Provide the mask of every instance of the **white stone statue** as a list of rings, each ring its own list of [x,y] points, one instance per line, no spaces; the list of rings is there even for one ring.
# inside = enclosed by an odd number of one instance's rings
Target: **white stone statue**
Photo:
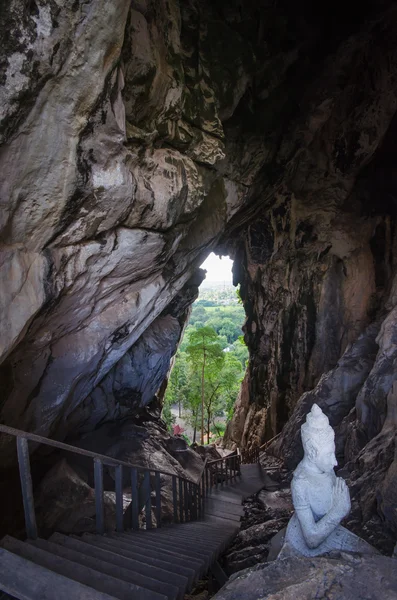
[[[292,498],[295,512],[289,523],[285,534],[284,545],[279,556],[286,556],[292,552],[307,556],[316,556],[332,550],[340,550],[370,553],[378,552],[366,542],[340,525],[343,518],[347,516],[351,508],[349,491],[346,482],[335,475],[334,468],[337,464],[335,453],[334,432],[327,417],[315,403],[301,428],[301,434],[304,451],[304,457],[295,470],[291,484]]]

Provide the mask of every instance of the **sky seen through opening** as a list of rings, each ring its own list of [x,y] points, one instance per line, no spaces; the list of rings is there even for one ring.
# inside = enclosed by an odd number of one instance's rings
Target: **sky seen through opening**
[[[232,285],[232,271],[233,261],[227,256],[219,257],[212,252],[201,266],[201,268],[207,270],[206,278],[202,284],[204,286],[209,283],[215,282],[224,283],[227,285]]]

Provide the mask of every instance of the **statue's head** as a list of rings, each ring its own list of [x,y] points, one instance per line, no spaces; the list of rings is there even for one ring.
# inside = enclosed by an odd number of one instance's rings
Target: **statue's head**
[[[314,404],[307,416],[306,421],[301,428],[301,435],[305,456],[310,461],[322,472],[330,472],[337,464],[335,454],[334,431],[330,425],[328,418],[317,404]]]

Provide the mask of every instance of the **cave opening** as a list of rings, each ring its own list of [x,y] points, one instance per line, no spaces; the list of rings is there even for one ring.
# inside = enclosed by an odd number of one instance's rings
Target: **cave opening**
[[[351,489],[352,511],[346,526],[385,553],[396,555],[397,507],[397,183],[396,154],[397,98],[396,3],[391,0],[365,0],[361,3],[272,0],[144,0],[132,1],[76,0],[59,11],[52,0],[31,1],[13,0],[8,16],[0,24],[6,44],[1,62],[3,90],[1,137],[0,228],[0,425],[78,447],[77,459],[30,444],[32,480],[39,525],[43,532],[87,533],[95,517],[93,465],[78,458],[91,451],[146,468],[139,481],[148,514],[164,505],[163,524],[171,522],[174,485],[156,475],[161,470],[198,481],[204,456],[222,460],[228,451],[260,457],[262,466],[275,475],[274,485],[246,504],[245,530],[223,564],[228,574],[267,559],[269,538],[287,524],[291,508],[288,503],[291,475],[303,456],[300,428],[315,403],[322,409],[335,432],[336,454]],[[24,534],[15,440],[4,431],[0,441],[0,533]],[[116,515],[115,476],[106,468],[103,483],[109,516]],[[200,260],[213,248],[224,257],[209,256],[202,266],[208,273],[201,286]],[[128,472],[125,481],[133,512],[133,484]],[[210,278],[210,266],[216,259],[224,270]],[[271,508],[274,490],[284,505]]]
[[[232,419],[235,404],[246,369],[249,353],[244,341],[242,328],[246,317],[238,287],[234,286],[232,273],[233,261],[227,256],[217,256],[212,252],[201,266],[205,273],[205,277],[199,288],[198,297],[192,305],[172,367],[164,400],[163,417],[170,431],[183,436],[188,443],[211,443],[223,437],[228,422]]]

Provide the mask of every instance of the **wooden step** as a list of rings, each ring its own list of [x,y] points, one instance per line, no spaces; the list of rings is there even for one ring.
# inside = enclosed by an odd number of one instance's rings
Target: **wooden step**
[[[137,553],[128,558],[112,550],[106,550],[98,546],[94,546],[75,538],[57,533],[51,536],[50,540],[58,544],[83,552],[101,560],[132,570],[137,561],[148,566],[154,578],[158,569],[186,578],[189,588],[192,586],[195,578],[195,570],[175,564],[173,560],[166,561],[157,559]]]
[[[49,541],[39,539],[33,541],[31,540],[27,543],[79,564],[90,568],[120,580],[135,584],[143,588],[166,595],[169,600],[182,599],[187,586],[187,579],[183,577],[177,577],[160,569],[155,571],[150,567],[142,563],[135,561],[130,571],[124,568],[94,557],[90,554],[75,550]]]
[[[227,535],[225,532],[223,535],[214,533],[203,529],[194,531],[191,530],[187,532],[173,531],[171,527],[154,533],[150,533],[144,534],[150,537],[158,539],[166,538],[170,535],[172,535],[173,539],[180,541],[197,543],[200,544],[204,541],[212,546],[223,543]]]
[[[133,584],[125,582],[99,572],[91,568],[86,567],[52,554],[52,553],[33,546],[10,537],[6,536],[2,541],[3,547],[11,552],[34,563],[61,575],[101,592],[122,600],[129,600],[133,598],[137,600],[167,600],[167,595],[156,593]]]
[[[118,542],[122,541],[130,545],[135,545],[139,548],[146,547],[150,547],[154,545],[159,549],[166,550],[170,549],[183,556],[196,559],[204,562],[205,567],[209,569],[212,553],[199,550],[200,549],[193,549],[191,545],[173,542],[171,538],[166,541],[158,539],[154,541],[148,539],[144,532],[139,534],[133,533],[119,533],[111,534],[108,536]]]
[[[0,548],[0,589],[20,600],[115,600],[114,596],[100,592],[54,572],[21,557],[3,548]]]
[[[209,568],[210,564],[215,560],[219,553],[221,543],[218,541],[211,543],[210,539],[202,539],[199,541],[189,538],[180,539],[171,532],[165,536],[156,535],[150,536],[144,532],[140,533],[135,532],[128,534],[111,534],[110,537],[117,539],[122,539],[131,540],[131,543],[135,543],[137,547],[142,547],[142,543],[152,543],[158,548],[169,548],[185,554],[200,557],[207,561],[205,565]]]
[[[177,563],[186,567],[194,569],[197,578],[198,577],[205,573],[205,564],[203,560],[198,560],[176,552],[170,549],[164,550],[163,548],[159,548],[154,544],[150,547],[140,547],[136,546],[134,547],[130,544],[106,537],[98,537],[91,534],[84,534],[82,539],[88,543],[114,551],[125,556],[129,556],[132,552],[136,553],[137,552],[142,556],[150,556],[154,558],[165,559],[171,559]]]

